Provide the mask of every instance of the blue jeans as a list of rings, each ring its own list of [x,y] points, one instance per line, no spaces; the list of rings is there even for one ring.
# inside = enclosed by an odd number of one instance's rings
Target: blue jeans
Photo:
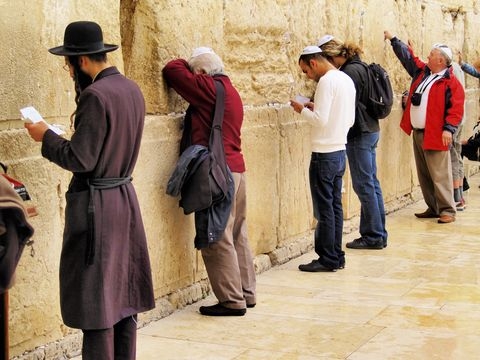
[[[380,184],[377,178],[376,153],[376,149],[379,138],[379,132],[374,133],[364,133],[348,141],[346,146],[349,165],[353,188],[358,197],[361,204],[361,211],[359,231],[362,238],[369,243],[382,242],[386,244],[388,235],[385,225],[385,214],[384,203]]]
[[[314,215],[317,220],[317,224],[314,237],[315,241],[315,251],[319,257],[318,261],[327,268],[336,268],[345,263],[345,254],[342,250],[343,217],[342,198],[341,192],[342,186],[342,178],[345,172],[346,162],[345,150],[328,153],[312,153],[309,171],[309,177]]]

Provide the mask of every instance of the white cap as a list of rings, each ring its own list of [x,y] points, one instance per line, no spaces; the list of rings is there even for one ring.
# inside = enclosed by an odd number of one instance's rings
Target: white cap
[[[304,48],[301,54],[302,55],[308,55],[312,54],[321,53],[322,51],[319,47],[315,45],[311,45]]]
[[[447,45],[439,43],[437,43],[433,45],[434,50],[435,49],[436,49],[440,50],[451,62],[453,59],[453,55],[452,51]]]
[[[209,47],[198,47],[194,49],[191,58],[204,54],[214,54],[214,51]]]
[[[321,38],[320,38],[318,42],[318,46],[320,47],[330,41],[334,39],[335,38],[331,35],[327,35],[329,34],[325,35]]]

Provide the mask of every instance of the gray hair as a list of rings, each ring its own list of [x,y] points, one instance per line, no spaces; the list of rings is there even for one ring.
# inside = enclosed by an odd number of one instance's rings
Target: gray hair
[[[189,66],[194,73],[204,73],[211,76],[219,74],[224,74],[224,65],[222,61],[218,55],[214,53],[206,53],[193,57],[191,57],[188,61]]]

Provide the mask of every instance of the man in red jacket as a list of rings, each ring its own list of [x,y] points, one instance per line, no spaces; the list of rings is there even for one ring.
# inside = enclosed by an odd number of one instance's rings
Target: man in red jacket
[[[450,223],[455,221],[456,209],[453,194],[453,183],[449,148],[452,144],[452,138],[463,117],[465,93],[461,84],[454,75],[451,67],[452,57],[452,51],[448,46],[441,44],[436,44],[432,47],[426,63],[415,56],[410,43],[407,45],[386,30],[383,37],[389,40],[396,55],[412,78],[412,82],[400,126],[409,136],[413,131],[413,145],[418,177],[423,196],[428,208],[425,212],[414,214],[419,218],[438,218],[438,223]]]
[[[224,66],[219,56],[210,47],[195,48],[189,60],[177,59],[168,62],[163,69],[163,77],[172,88],[190,104],[187,111],[191,121],[191,132],[185,140],[186,130],[182,139],[182,145],[188,144],[208,146],[216,97],[215,79],[223,84],[225,91],[225,101],[224,116],[222,125],[224,150],[227,164],[234,177],[235,192],[230,214],[223,236],[217,241],[200,247],[196,242],[196,248],[200,248],[212,289],[218,300],[218,304],[200,307],[200,314],[212,316],[243,316],[246,312],[246,308],[254,307],[256,303],[256,283],[254,265],[247,234],[246,211],[246,184],[244,159],[241,150],[241,128],[243,121],[243,105],[240,96],[228,77],[224,73]]]

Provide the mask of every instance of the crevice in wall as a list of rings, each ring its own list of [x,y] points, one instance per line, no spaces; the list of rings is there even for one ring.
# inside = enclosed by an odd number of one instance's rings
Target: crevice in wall
[[[120,0],[120,10],[119,14],[120,18],[120,29],[121,39],[122,53],[125,70],[125,73],[129,74],[130,65],[130,61],[132,53],[132,47],[134,36],[134,15],[139,0]]]

